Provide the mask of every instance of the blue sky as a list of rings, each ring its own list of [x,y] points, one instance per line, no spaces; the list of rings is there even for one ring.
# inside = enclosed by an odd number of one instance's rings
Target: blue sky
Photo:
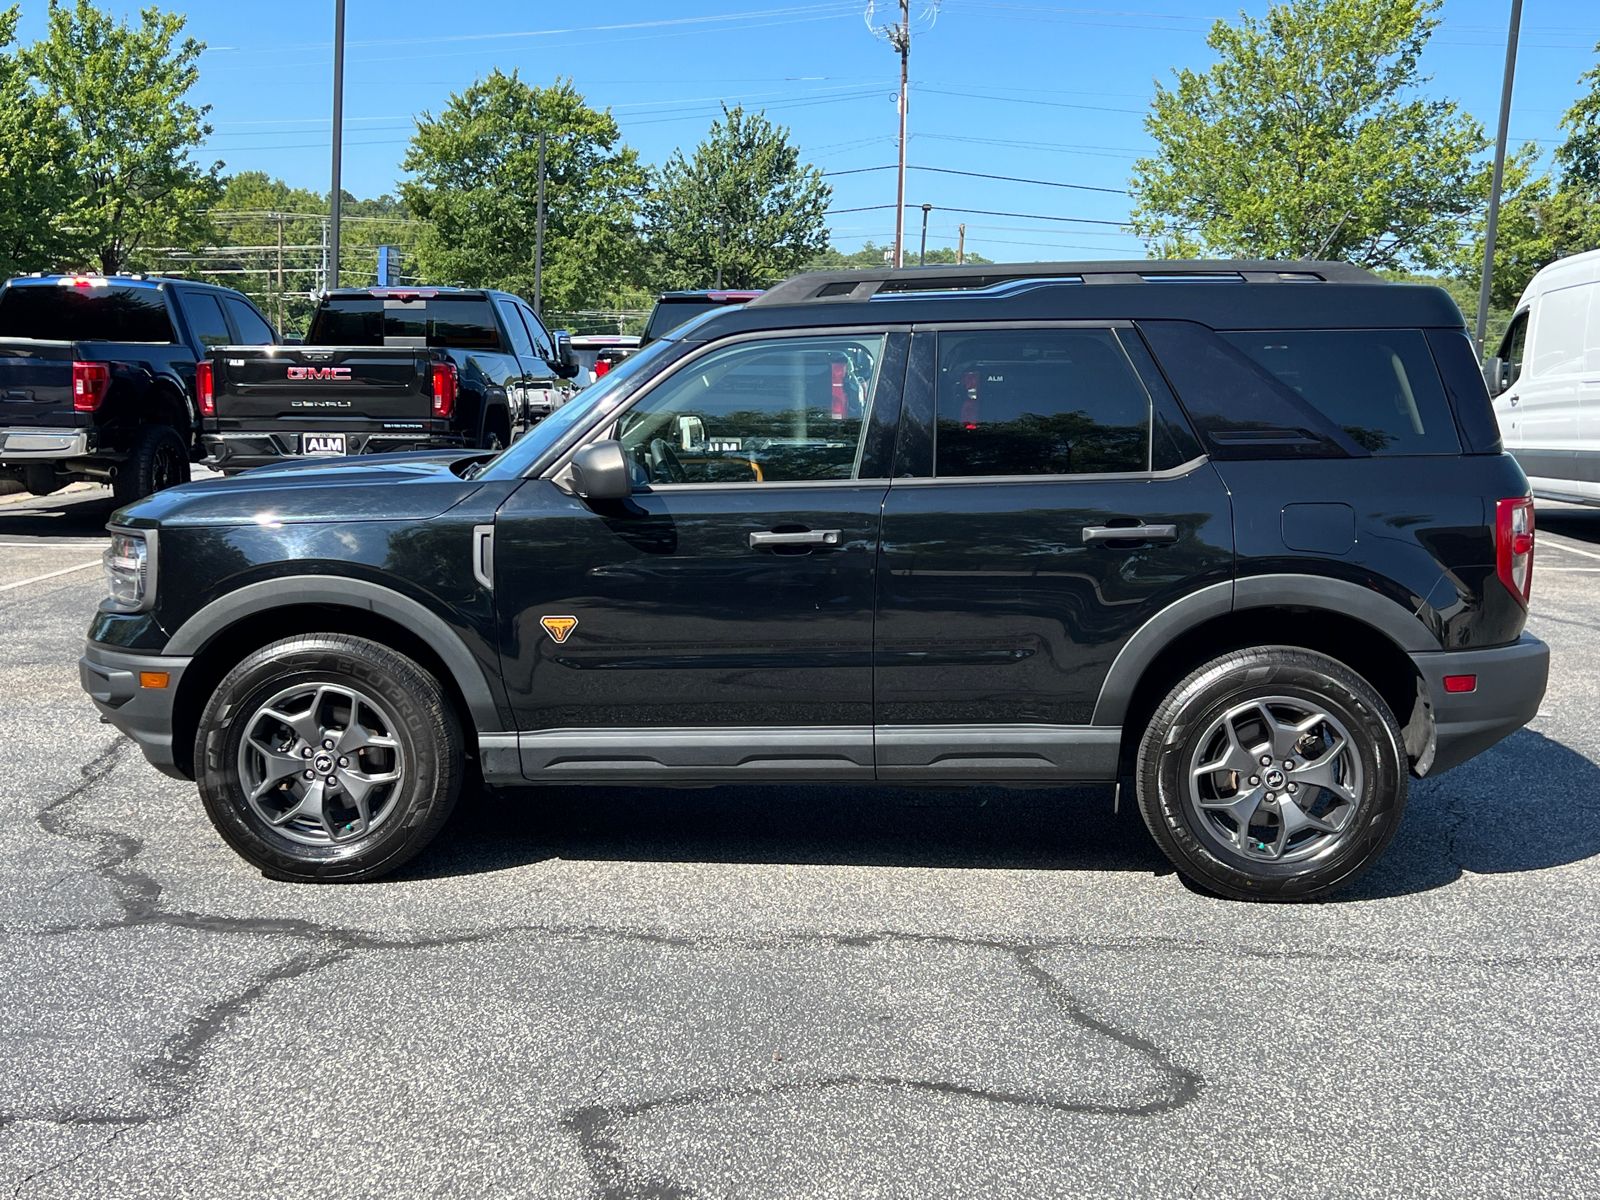
[[[449,95],[498,65],[537,83],[569,75],[593,105],[612,108],[627,141],[651,164],[700,141],[723,99],[760,109],[788,126],[808,157],[830,174],[836,210],[893,204],[894,186],[894,157],[896,57],[864,22],[865,0],[621,0],[584,5],[485,0],[348,0],[344,178],[347,189],[364,196],[394,189],[414,112],[441,107]],[[1141,244],[1115,226],[1128,212],[1123,189],[1133,160],[1151,144],[1141,122],[1155,81],[1211,60],[1203,37],[1212,20],[1238,12],[1232,3],[1106,0],[1103,6],[1046,0],[945,0],[932,28],[920,21],[912,52],[909,161],[913,166],[1024,177],[1034,184],[911,170],[907,201],[932,204],[929,245],[954,244],[957,222],[966,222],[968,248],[1000,260],[1136,255]],[[209,152],[234,170],[261,169],[304,188],[327,189],[332,0],[208,0],[172,6],[187,13],[193,34],[208,44],[197,99],[212,106]],[[1539,138],[1548,151],[1600,37],[1600,5],[1591,0],[1528,0],[1511,128],[1513,142]],[[1457,99],[1490,130],[1495,120],[1509,0],[1449,0],[1424,62],[1436,94]],[[893,239],[893,207],[833,215],[834,243],[846,249]],[[44,22],[42,0],[24,0],[22,38],[36,37]],[[913,249],[922,212],[913,208],[906,221]],[[891,19],[894,0],[878,0],[878,24]]]

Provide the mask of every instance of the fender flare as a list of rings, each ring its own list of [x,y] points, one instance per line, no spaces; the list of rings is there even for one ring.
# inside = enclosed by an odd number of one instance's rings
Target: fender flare
[[[1290,606],[1321,610],[1353,618],[1369,626],[1407,653],[1437,651],[1441,647],[1420,619],[1380,593],[1345,580],[1327,576],[1276,574],[1254,576],[1213,584],[1178,599],[1149,618],[1122,647],[1103,682],[1091,720],[1095,726],[1121,726],[1134,693],[1145,672],[1174,639],[1199,623],[1236,611]]]
[[[189,617],[175,632],[162,653],[169,656],[194,657],[216,637],[243,620],[277,609],[316,603],[369,612],[388,618],[421,636],[441,660],[461,694],[478,730],[495,730],[501,726],[499,707],[483,669],[451,626],[419,602],[370,581],[323,576],[295,576],[255,582],[219,598]]]

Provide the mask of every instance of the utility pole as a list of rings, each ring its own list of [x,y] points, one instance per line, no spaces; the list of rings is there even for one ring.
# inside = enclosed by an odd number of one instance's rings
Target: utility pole
[[[276,280],[278,328],[282,334],[286,318],[284,294],[284,254],[285,240],[284,215],[280,212],[277,217],[277,247]]]
[[[958,226],[957,265],[964,265],[964,260],[965,223],[963,223]]]
[[[1502,184],[1517,49],[1520,31],[1522,0],[1512,0],[1504,69],[1490,197],[1486,222],[1484,256],[1476,321],[1476,343],[1480,357],[1484,350]]]
[[[899,116],[895,253],[894,267],[899,268],[903,265],[906,168],[907,117],[908,101],[908,63],[911,40],[909,0],[900,0],[901,24],[890,31],[889,38],[900,57],[900,84],[897,107]]]
[[[335,0],[334,60],[333,65],[331,221],[329,235],[332,288],[337,288],[339,284],[340,228],[342,185],[341,180],[343,77],[345,13],[345,0]]]
[[[546,134],[541,129],[538,144],[536,213],[536,232],[534,278],[534,312],[542,317],[542,278],[544,234],[545,230]]]
[[[926,261],[926,250],[928,219],[933,206],[927,203],[921,204],[922,214],[921,241],[919,255],[919,266],[924,266]]]

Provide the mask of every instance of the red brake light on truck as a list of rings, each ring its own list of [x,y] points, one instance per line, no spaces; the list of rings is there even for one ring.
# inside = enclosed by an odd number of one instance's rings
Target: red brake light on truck
[[[611,368],[611,363],[607,360],[603,358],[597,358],[592,369],[595,381],[605,376]]]
[[[94,412],[99,406],[109,389],[110,377],[109,365],[103,363],[75,361],[72,366],[72,389],[74,410],[82,412]]]
[[[458,388],[458,376],[456,367],[450,363],[435,363],[432,367],[432,412],[435,417],[449,417],[453,414]]]
[[[196,365],[195,390],[198,405],[202,416],[214,416],[216,411],[215,402],[213,364],[208,361],[199,361]]]
[[[1496,505],[1496,557],[1498,578],[1525,608],[1529,600],[1535,536],[1534,505],[1531,496],[1500,499]]]

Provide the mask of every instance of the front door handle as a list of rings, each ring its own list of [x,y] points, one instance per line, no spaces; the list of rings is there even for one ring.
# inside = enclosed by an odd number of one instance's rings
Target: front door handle
[[[838,547],[841,541],[841,530],[809,530],[778,532],[774,531],[752,532],[749,536],[749,545],[751,549],[783,547]]]
[[[1085,544],[1107,542],[1175,542],[1179,534],[1175,524],[1140,524],[1126,526],[1087,526],[1082,529],[1082,539]]]

